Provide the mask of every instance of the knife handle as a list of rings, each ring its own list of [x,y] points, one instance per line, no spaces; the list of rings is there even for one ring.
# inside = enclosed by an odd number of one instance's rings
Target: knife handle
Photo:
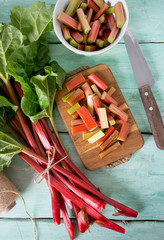
[[[144,106],[148,119],[156,144],[158,148],[164,150],[164,127],[161,115],[155,99],[149,86],[148,87],[147,85],[140,88],[139,89],[139,90],[142,100]]]

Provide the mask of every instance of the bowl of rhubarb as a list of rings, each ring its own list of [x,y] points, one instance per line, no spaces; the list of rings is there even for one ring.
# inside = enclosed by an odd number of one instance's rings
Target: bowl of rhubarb
[[[127,5],[125,0],[120,1],[116,0],[111,1],[111,2],[103,0],[88,0],[84,1],[78,0],[58,0],[55,7],[54,11],[53,18],[54,29],[58,38],[67,48],[76,53],[90,56],[93,55],[100,54],[114,47],[121,39],[126,31],[128,24],[129,18],[129,14]]]

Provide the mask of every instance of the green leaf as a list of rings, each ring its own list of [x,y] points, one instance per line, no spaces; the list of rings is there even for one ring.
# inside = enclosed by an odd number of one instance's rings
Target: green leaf
[[[11,162],[11,160],[16,154],[20,153],[23,148],[19,143],[12,138],[10,137],[6,134],[0,131],[0,171],[2,171],[5,166],[9,166]]]
[[[8,99],[3,96],[0,96],[0,108],[3,107],[10,107],[16,112],[18,108],[17,106],[12,104],[11,102],[7,100]]]
[[[56,79],[57,88],[58,90],[62,90],[62,86],[65,80],[66,74],[66,73],[62,67],[60,67],[60,66],[56,61],[52,61],[49,65],[51,66],[53,72],[57,74],[57,81]],[[45,72],[49,71],[45,66]]]
[[[5,108],[1,107],[0,110],[0,124],[1,126],[5,126],[6,122],[6,119]]]
[[[6,70],[7,62],[12,53],[17,49],[22,46],[23,40],[23,36],[21,32],[16,28],[15,27],[10,25],[5,24],[2,26],[1,24],[0,29],[1,29],[0,36],[0,77],[3,81],[7,81],[9,78],[7,72],[6,74]]]
[[[36,1],[35,3],[31,5],[27,8],[25,8],[21,6],[16,6],[11,9],[10,10],[11,14],[10,16],[12,25],[16,27],[21,31],[23,35],[25,35],[28,41],[29,42],[33,42],[38,40],[43,34],[52,30],[53,30],[53,25],[52,21],[53,17],[53,11],[54,5],[53,5],[49,8],[45,6],[45,2]]]

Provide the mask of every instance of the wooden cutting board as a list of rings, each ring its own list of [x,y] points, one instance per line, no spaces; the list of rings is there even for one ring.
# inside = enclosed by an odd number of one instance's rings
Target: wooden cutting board
[[[99,153],[101,150],[96,143],[90,145],[87,140],[82,140],[82,134],[80,133],[72,136],[71,129],[71,123],[72,117],[66,112],[70,107],[70,105],[62,101],[62,97],[68,93],[64,83],[63,91],[58,91],[56,95],[56,103],[60,114],[69,133],[71,137],[75,147],[85,167],[89,170],[94,170],[116,161],[127,156],[127,155],[131,154],[135,152],[142,147],[144,142],[141,134],[136,123],[130,110],[127,112],[129,117],[127,122],[131,123],[131,128],[130,132],[126,141],[122,143],[117,149],[102,159],[99,157]],[[109,87],[109,88],[113,86],[117,91],[113,95],[114,99],[120,104],[126,102],[113,75],[107,65],[98,65],[81,72],[86,79],[89,74],[94,73],[104,81]],[[75,76],[75,75],[70,78],[66,79],[65,83]]]

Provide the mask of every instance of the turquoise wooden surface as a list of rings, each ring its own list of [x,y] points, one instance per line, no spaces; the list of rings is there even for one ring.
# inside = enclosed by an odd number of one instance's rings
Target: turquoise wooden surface
[[[50,45],[51,57],[59,62],[62,67],[68,72],[73,70],[83,65],[92,66],[99,64],[107,64],[112,71],[126,99],[143,135],[145,143],[143,148],[134,154],[130,161],[113,169],[106,169],[102,168],[96,171],[89,171],[84,168],[79,158],[57,110],[54,111],[54,117],[57,128],[61,133],[61,137],[72,159],[77,165],[95,185],[100,187],[102,192],[115,199],[136,209],[140,213],[136,221],[129,219],[128,225],[123,221],[128,218],[121,217],[112,217],[113,208],[107,206],[104,214],[112,219],[116,219],[121,221],[120,225],[126,228],[126,235],[122,235],[106,229],[100,228],[95,224],[91,227],[90,232],[83,234],[78,234],[76,224],[74,220],[74,214],[70,212],[75,228],[75,235],[77,239],[130,240],[145,240],[149,239],[158,240],[162,240],[164,235],[164,169],[163,165],[164,157],[164,152],[156,148],[138,91],[126,51],[123,39],[117,46],[110,51],[98,56],[90,57],[80,56],[71,52],[61,45],[54,32],[48,35]],[[156,85],[152,89],[164,119],[164,86],[163,82],[164,76],[163,68],[164,64],[164,30],[163,26],[164,18],[163,12],[164,6],[164,2],[159,0],[154,1],[150,0],[127,0],[130,14],[130,25],[138,40],[150,67],[156,80]],[[4,170],[6,174],[20,191],[26,202],[28,210],[35,220],[37,227],[37,240],[43,240],[56,239],[60,240],[65,239],[69,239],[63,223],[59,226],[55,227],[52,221],[51,204],[47,187],[44,181],[38,185],[34,184],[33,180],[36,175],[32,169],[20,159],[16,157],[9,168]],[[24,212],[22,201],[18,198],[16,207],[11,210],[7,215],[0,220],[0,239],[7,240],[26,240],[33,239],[32,225]],[[27,6],[34,2],[33,0],[0,0],[1,11],[0,12],[0,22],[9,22],[9,9],[17,4]],[[46,0],[46,4],[49,5],[57,1]]]

